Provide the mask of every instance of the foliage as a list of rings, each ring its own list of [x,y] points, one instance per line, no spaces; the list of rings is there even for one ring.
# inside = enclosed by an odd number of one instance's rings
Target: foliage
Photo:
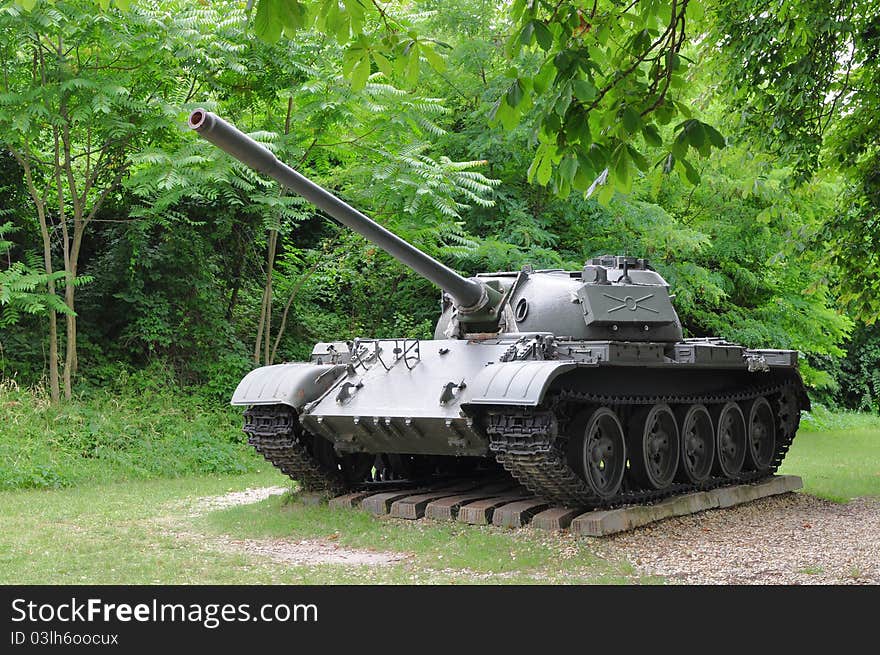
[[[855,329],[851,340],[846,347],[846,357],[823,361],[839,381],[839,387],[831,397],[835,405],[855,409],[861,411],[880,412],[880,331],[876,323],[869,326],[862,324]]]
[[[383,4],[351,1],[315,0],[258,0],[253,19],[254,31],[262,38],[271,43],[279,40],[283,34],[290,38],[298,37],[300,30],[315,29],[335,39],[341,46],[345,46],[345,70],[354,90],[362,89],[368,80],[373,64],[389,78],[394,73],[412,83],[418,78],[422,57],[430,66],[442,71],[446,66],[437,49],[447,44],[421,36],[417,29],[421,15],[412,13],[406,4],[391,2]]]
[[[174,42],[160,16],[146,11],[131,12],[124,21],[96,13],[79,1],[40,6],[24,15],[13,6],[5,6],[1,13],[4,37],[2,41],[3,93],[0,97],[0,125],[3,129],[3,142],[24,167],[35,202],[42,202],[61,217],[69,214],[76,221],[88,222],[94,217],[128,171],[131,154],[158,138],[174,117],[165,101],[177,86],[171,50]]]
[[[534,131],[537,145],[528,179],[551,187],[564,198],[573,188],[589,194],[601,187],[600,197],[607,201],[615,189],[628,190],[637,171],[647,171],[651,166],[641,146],[666,146],[666,153],[653,165],[668,173],[677,166],[695,183],[699,177],[688,156],[693,151],[705,156],[714,148],[724,148],[724,138],[714,127],[694,117],[678,91],[684,86],[690,59],[681,51],[687,43],[686,24],[702,21],[703,5],[696,0],[637,0],[625,6],[615,1],[594,2],[590,9],[578,2],[529,2],[517,0],[499,17],[493,5],[484,6],[490,16],[502,22],[508,32],[505,50],[512,64],[489,116],[509,130],[534,106]],[[253,24],[258,35],[270,41],[312,26],[347,46],[345,72],[355,89],[364,87],[373,64],[387,76],[403,78],[410,86],[418,79],[420,57],[441,74],[447,65],[435,46],[449,47],[445,41],[421,37],[418,22],[405,15],[402,6],[347,2],[259,0]],[[660,127],[678,121],[671,133]]]
[[[27,256],[25,261],[8,262],[6,269],[0,269],[0,328],[7,328],[18,322],[21,313],[36,314],[44,314],[50,309],[60,312],[70,311],[58,296],[46,292],[42,289],[50,279],[59,280],[64,276],[64,272],[56,272],[50,276],[40,270],[40,264],[35,256]],[[16,229],[11,222],[0,223],[0,258],[8,256],[13,244],[3,237]]]
[[[850,313],[872,323],[880,313],[880,267],[877,217],[880,206],[880,150],[880,100],[880,10],[869,0],[836,0],[832,2],[801,0],[770,5],[758,1],[717,3],[713,13],[713,39],[718,45],[710,62],[721,74],[717,90],[737,109],[741,128],[757,145],[777,153],[794,167],[799,179],[806,180],[823,166],[843,172],[848,187],[817,239],[817,246],[827,248],[828,262],[833,265],[842,303],[850,309]]]
[[[76,0],[51,4],[41,3],[27,12],[9,2],[0,7],[0,63],[3,71],[0,116],[3,143],[21,167],[33,209],[32,220],[39,225],[49,295],[54,295],[52,242],[61,241],[65,312],[64,399],[71,400],[73,381],[78,365],[78,337],[75,301],[77,286],[86,281],[79,275],[80,257],[92,224],[115,197],[132,164],[131,156],[166,133],[174,111],[167,99],[175,94],[180,76],[176,48],[187,41],[181,23],[168,20],[166,14],[146,8],[133,9],[124,20],[113,20],[110,14],[100,12],[93,4]],[[57,333],[55,311],[49,307],[49,383],[53,400],[59,399]]]
[[[118,160],[125,173],[96,213],[83,242],[81,272],[94,280],[76,291],[83,388],[110,384],[119,371],[160,366],[213,401],[224,400],[253,361],[254,343],[262,337],[267,361],[303,359],[316,341],[364,336],[431,336],[437,312],[437,289],[374,247],[181,128],[188,111],[199,105],[227,117],[282,158],[424,251],[467,274],[532,266],[574,269],[603,252],[647,256],[672,285],[677,309],[689,335],[718,335],[750,346],[798,348],[806,380],[823,402],[876,408],[871,341],[859,330],[846,345],[861,300],[875,300],[871,219],[872,121],[817,109],[828,123],[811,161],[806,155],[813,118],[780,79],[801,80],[802,39],[815,37],[825,55],[841,43],[859,43],[850,81],[868,82],[866,9],[837,41],[801,1],[790,13],[774,8],[719,49],[724,21],[737,26],[757,6],[723,4],[702,16],[698,1],[497,4],[489,0],[422,0],[412,3],[340,3],[329,16],[321,3],[305,0],[296,23],[280,10],[293,5],[264,0],[248,8],[237,2],[166,2],[103,10],[88,2],[37,2],[29,14],[7,3],[5,19],[14,29],[78,12],[95,17],[80,34],[100,52],[124,38],[159,49],[146,80],[129,71],[103,72],[99,84],[151,90],[154,104],[130,109],[133,97],[110,106],[130,117],[124,129],[138,134]],[[33,383],[44,369],[42,344],[28,338],[45,325],[29,314],[5,331],[3,368]],[[15,228],[8,263],[43,268],[31,255],[41,243],[32,199],[18,191],[3,197]],[[773,29],[791,39],[773,46],[781,78],[747,80],[761,71],[747,61],[745,73],[727,55],[757,47]],[[64,267],[63,226],[51,173],[34,178],[44,186],[52,263]],[[838,94],[844,88],[835,66],[813,62],[821,83]],[[9,37],[6,51],[15,80],[26,76],[25,55]],[[853,85],[837,104],[866,112],[872,100]],[[73,90],[88,119],[102,125],[85,91]],[[843,275],[845,258],[865,263],[854,277]],[[771,122],[775,110],[793,112],[774,128]],[[40,157],[55,155],[51,132]],[[814,171],[800,161],[824,162],[826,170]],[[849,147],[852,153],[836,163],[833,154]]]

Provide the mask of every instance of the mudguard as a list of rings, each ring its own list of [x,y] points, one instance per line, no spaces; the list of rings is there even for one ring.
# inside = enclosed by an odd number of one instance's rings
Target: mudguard
[[[345,374],[346,365],[322,365],[310,363],[288,363],[258,368],[247,374],[237,387],[231,400],[231,404],[247,406],[254,405],[285,404],[298,409],[322,396]]]
[[[554,379],[560,375],[576,368],[577,364],[573,361],[562,361],[532,360],[492,364],[484,367],[468,386],[461,405],[502,405],[535,406],[541,403],[547,390]]]

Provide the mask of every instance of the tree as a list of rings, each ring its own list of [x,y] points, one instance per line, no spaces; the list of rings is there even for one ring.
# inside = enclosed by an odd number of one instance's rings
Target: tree
[[[697,117],[687,98],[694,70],[713,73],[715,90],[726,96],[752,142],[787,159],[802,182],[818,168],[820,161],[849,175],[851,202],[842,204],[821,235],[831,263],[839,270],[838,292],[853,313],[871,322],[880,314],[880,265],[876,218],[880,197],[877,102],[880,85],[880,12],[870,0],[801,0],[770,5],[753,0],[706,3],[696,0],[632,1],[516,0],[494,17],[507,28],[508,80],[497,97],[489,119],[509,129],[525,118],[533,130],[534,157],[528,172],[529,180],[548,187],[564,198],[573,188],[608,202],[616,191],[629,192],[634,178],[655,168],[667,173],[678,167],[693,185],[700,181],[692,153],[707,156],[726,142],[717,128]],[[258,0],[255,31],[267,39],[313,24],[349,47],[348,73],[354,84],[367,78],[371,63],[414,80],[420,72],[413,51],[440,70],[445,66],[432,40],[419,36],[418,26],[388,18],[404,11],[395,3],[366,5],[305,0],[291,4],[278,0]],[[362,16],[378,12],[384,29],[370,30]],[[648,157],[656,147],[662,150],[659,158]]]
[[[815,247],[825,249],[833,266],[833,278],[841,299],[854,315],[872,323],[880,314],[880,175],[880,53],[880,9],[870,0],[800,0],[770,5],[755,0],[718,2],[712,13],[712,58],[708,64],[720,72],[717,91],[737,110],[739,126],[753,144],[775,153],[794,168],[801,183],[825,168],[842,172],[848,182],[846,192],[817,236]]]
[[[509,30],[505,52],[511,60],[507,83],[495,103],[490,118],[510,130],[526,115],[530,116],[537,145],[528,179],[550,187],[563,198],[573,189],[591,194],[598,189],[606,202],[616,190],[629,191],[636,170],[645,171],[655,166],[667,173],[680,166],[694,184],[699,178],[689,157],[693,151],[705,156],[714,148],[724,148],[724,137],[713,127],[695,117],[681,95],[690,62],[684,51],[689,39],[687,27],[703,20],[703,4],[697,0],[635,0],[629,3],[606,0],[584,3],[567,0],[515,0],[499,19]],[[436,45],[447,46],[441,41],[423,37],[401,6],[347,2],[258,0],[254,23],[257,34],[271,40],[313,25],[347,45],[347,73],[356,88],[364,85],[373,63],[390,77],[395,73],[411,84],[417,79],[422,56],[437,71],[446,67]],[[663,156],[653,163],[645,157],[644,146],[664,146]],[[375,13],[381,18],[376,28],[366,18]],[[673,129],[662,129],[676,120]]]
[[[80,252],[91,224],[112,195],[117,193],[131,166],[131,156],[169,128],[176,116],[165,100],[177,92],[176,62],[170,41],[181,33],[158,14],[145,9],[132,9],[124,19],[101,11],[93,3],[76,1],[37,5],[29,12],[12,5],[0,9],[0,62],[3,72],[0,121],[3,142],[21,166],[42,236],[44,264],[49,283],[49,294],[55,294],[51,246],[57,229],[61,234],[64,300],[67,307],[63,380],[64,397],[70,398],[77,365],[77,323],[75,293],[78,282]],[[50,381],[53,399],[59,396],[57,377],[58,358],[55,311],[49,308]]]

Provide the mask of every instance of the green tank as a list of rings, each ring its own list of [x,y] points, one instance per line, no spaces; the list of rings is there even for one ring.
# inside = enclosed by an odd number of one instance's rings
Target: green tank
[[[310,360],[256,368],[240,382],[230,402],[246,408],[244,429],[252,446],[305,488],[337,494],[368,482],[442,474],[488,474],[500,465],[533,493],[557,504],[585,507],[649,501],[663,496],[768,477],[779,467],[797,431],[801,411],[810,405],[797,369],[797,351],[748,348],[717,338],[684,338],[667,282],[642,258],[606,255],[590,259],[579,271],[523,269],[489,273],[466,278],[412,246],[278,160],[273,153],[215,115],[199,108],[189,118],[190,128],[249,167],[278,181],[442,289],[442,308],[433,339],[356,339],[315,344]]]

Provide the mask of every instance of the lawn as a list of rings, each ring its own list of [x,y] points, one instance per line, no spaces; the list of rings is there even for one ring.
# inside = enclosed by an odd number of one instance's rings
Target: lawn
[[[629,563],[601,557],[600,541],[566,535],[551,535],[530,529],[508,530],[421,521],[413,522],[374,517],[358,510],[331,510],[325,506],[309,507],[277,495],[260,502],[210,511],[202,508],[197,499],[250,488],[287,485],[288,480],[263,464],[259,470],[237,475],[190,475],[181,478],[87,483],[67,488],[0,491],[0,583],[68,584],[73,583],[220,583],[590,583],[631,584],[663,582],[638,577]],[[830,430],[800,432],[780,472],[803,476],[806,492],[840,501],[863,495],[880,496],[880,430],[873,425],[837,426]],[[306,565],[278,563],[247,548],[307,539],[346,548],[406,553],[406,559],[385,566]]]
[[[259,503],[193,516],[193,498],[286,483],[286,479],[270,470],[255,474],[130,482],[56,490],[28,490],[0,493],[0,583],[53,584],[91,583],[108,584],[190,583],[214,584],[285,583],[636,583],[657,581],[637,578],[628,562],[606,561],[592,553],[589,542],[564,535],[550,535],[530,530],[511,532],[497,529],[376,519],[360,511],[332,511],[325,507],[306,507],[277,495]],[[406,561],[379,567],[331,565],[297,566],[281,564],[247,553],[234,542],[230,548],[230,534],[239,544],[244,538],[264,543],[266,537],[313,538],[376,550],[408,553]]]
[[[800,475],[803,479],[805,492],[838,502],[845,502],[853,498],[863,496],[880,496],[880,429],[862,427],[850,429],[840,429],[818,432],[799,432],[779,472],[785,474]]]

